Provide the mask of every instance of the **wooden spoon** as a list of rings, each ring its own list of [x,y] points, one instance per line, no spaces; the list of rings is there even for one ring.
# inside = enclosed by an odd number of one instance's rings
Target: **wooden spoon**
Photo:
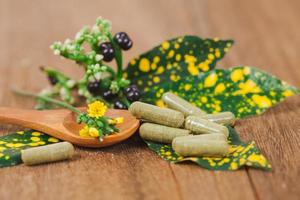
[[[105,116],[116,117],[124,117],[124,122],[116,126],[119,130],[119,132],[105,137],[101,143],[98,138],[88,137],[81,137],[79,134],[79,130],[85,125],[76,123],[76,115],[72,112],[65,109],[40,111],[36,110],[30,110],[10,108],[0,107],[0,122],[18,125],[36,130],[41,132],[46,133],[52,136],[63,140],[68,141],[79,146],[90,147],[103,147],[112,145],[120,142],[128,138],[135,133],[139,126],[139,120],[134,117],[129,111],[125,110],[108,109]],[[86,110],[86,108],[80,108],[81,111]]]

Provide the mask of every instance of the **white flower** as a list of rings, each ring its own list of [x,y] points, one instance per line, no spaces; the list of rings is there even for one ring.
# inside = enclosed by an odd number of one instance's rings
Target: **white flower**
[[[66,89],[65,88],[61,88],[60,91],[60,95],[61,97],[65,97],[66,93]]]
[[[102,74],[98,72],[99,73],[97,73],[93,76],[97,79],[95,80],[100,80],[102,75]]]
[[[95,57],[95,60],[98,62],[103,59],[103,55],[99,54],[98,53]]]
[[[56,49],[54,51],[54,55],[60,55],[61,54],[60,50]]]
[[[66,85],[70,88],[71,88],[77,83],[73,80],[68,80],[66,83]]]
[[[79,95],[83,95],[85,91],[83,89],[79,89],[78,92]]]
[[[71,43],[71,40],[70,39],[66,39],[64,43],[66,45]]]
[[[100,65],[98,63],[94,65],[93,68],[94,70],[98,70],[100,67]]]
[[[77,40],[81,38],[82,34],[81,30],[80,32],[78,32],[75,36],[76,41]]]

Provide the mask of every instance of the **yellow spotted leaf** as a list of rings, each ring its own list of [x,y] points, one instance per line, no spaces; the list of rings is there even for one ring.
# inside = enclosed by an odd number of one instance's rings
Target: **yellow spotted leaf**
[[[249,116],[261,114],[267,109],[282,101],[288,97],[300,93],[300,90],[257,68],[245,66],[241,66],[226,70],[224,69],[215,69],[205,73],[200,74],[198,77],[188,76],[176,82],[163,82],[152,87],[140,87],[142,94],[142,101],[162,106],[161,98],[164,92],[170,91],[178,95],[199,107],[208,113],[215,113],[225,111],[230,111],[234,113],[237,118],[243,118]]]
[[[216,63],[222,58],[234,42],[231,40],[207,39],[202,39],[196,36],[183,36],[166,41],[165,41],[158,46],[134,59],[131,60],[125,72],[125,77],[134,82],[140,87],[142,88],[155,86],[167,81],[174,82],[178,81],[186,76],[199,76],[202,72],[206,72],[215,68]]]
[[[3,136],[0,137],[0,167],[14,166],[15,165],[22,163],[21,156],[21,150],[33,147],[41,146],[55,143],[60,142],[60,140],[39,132],[31,130],[27,130],[29,131],[20,131]]]
[[[148,146],[154,151],[163,159],[170,162],[177,163],[187,161],[191,161],[207,169],[214,170],[229,170],[231,171],[236,170],[244,166],[253,167],[262,169],[267,170],[271,170],[271,166],[265,157],[261,153],[253,141],[244,143],[240,140],[238,135],[234,129],[230,127],[228,127],[230,134],[228,139],[230,146],[229,154],[224,157],[182,157],[177,155],[172,148],[171,144],[165,144],[148,141],[145,141]]]

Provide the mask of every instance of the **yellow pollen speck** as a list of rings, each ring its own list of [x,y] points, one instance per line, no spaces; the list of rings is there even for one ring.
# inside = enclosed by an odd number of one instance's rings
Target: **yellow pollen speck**
[[[158,63],[160,61],[160,57],[159,56],[155,56],[153,59],[153,60],[154,63]]]
[[[201,63],[199,63],[198,67],[203,71],[205,72],[209,70],[209,65],[207,63],[203,62]]]
[[[151,65],[151,69],[154,70],[158,67],[157,66],[156,63],[152,63]]]
[[[156,83],[160,82],[160,78],[156,76],[153,78],[153,82]]]
[[[207,103],[208,100],[207,97],[204,96],[200,98],[201,102],[203,103]]]
[[[51,137],[47,140],[50,142],[51,142],[55,143],[59,141],[58,139]]]
[[[194,63],[189,63],[188,66],[188,68],[187,68],[189,72],[192,76],[195,76],[199,74],[199,70],[195,65]]]
[[[161,100],[156,101],[156,105],[160,107],[166,107],[166,106],[163,101],[164,100],[159,99]]]
[[[42,134],[38,132],[32,132],[32,135],[35,136],[40,136]]]
[[[23,135],[24,133],[24,131],[18,131],[17,134]]]
[[[221,93],[225,90],[225,86],[224,83],[221,83],[217,85],[215,89],[215,93]]]
[[[31,140],[36,142],[41,140],[40,139],[39,137],[38,137],[31,137]]]
[[[158,74],[162,74],[164,72],[164,68],[165,67],[162,66],[158,67],[158,68],[156,72]]]
[[[215,39],[214,37],[214,41],[217,42],[219,41],[219,38],[216,37]]]
[[[180,77],[174,74],[171,74],[170,76],[170,80],[174,81],[175,82],[179,80],[180,78]]]
[[[236,162],[232,162],[230,165],[230,167],[232,170],[236,170],[238,168],[238,164]]]
[[[126,72],[123,73],[123,78],[127,79],[128,75],[128,73]]]
[[[186,63],[195,63],[197,60],[195,56],[189,55],[185,55],[184,58]]]
[[[244,83],[240,83],[238,87],[241,89],[233,93],[233,95],[245,94],[250,93],[257,93],[261,92],[261,89],[258,87],[257,87],[256,83],[251,80],[248,80]]]
[[[190,84],[185,84],[184,89],[185,91],[189,91],[192,87],[192,85]]]
[[[177,49],[181,46],[177,43],[175,43],[174,48]]]
[[[220,50],[218,49],[216,49],[215,56],[218,58],[222,57],[221,56]]]
[[[234,70],[231,74],[231,80],[234,82],[236,82],[240,80],[244,79],[243,70],[241,69],[238,69]]]
[[[177,54],[175,58],[176,61],[180,61],[181,59],[181,55],[179,54]]]
[[[218,79],[218,77],[216,73],[213,73],[211,74],[205,78],[204,85],[204,87],[213,87],[216,83]]]
[[[267,108],[273,105],[272,104],[272,103],[268,97],[264,96],[256,95],[256,94],[252,96],[252,99],[256,105],[257,104],[260,108]]]
[[[136,64],[136,60],[134,59],[133,58],[130,62],[131,65],[135,65]]]
[[[170,50],[168,54],[167,58],[172,58],[173,57],[175,53],[174,50]]]
[[[212,54],[208,54],[208,59],[210,60],[212,60],[216,57]]]
[[[170,43],[167,41],[166,41],[162,43],[162,48],[166,50],[167,49],[170,47]]]
[[[142,58],[139,63],[139,69],[143,72],[149,72],[150,70],[150,61],[146,58]]]

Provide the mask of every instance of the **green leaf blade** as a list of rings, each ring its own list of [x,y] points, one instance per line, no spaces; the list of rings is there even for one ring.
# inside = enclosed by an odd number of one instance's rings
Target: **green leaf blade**
[[[13,133],[3,136],[0,137],[0,167],[5,167],[17,165],[22,163],[21,156],[21,150],[29,148],[51,144],[59,142],[60,140],[42,133],[33,130],[29,130],[27,131],[21,131]]]
[[[163,102],[161,101],[161,97],[164,92],[170,91],[178,95],[199,107],[208,113],[215,113],[225,111],[230,111],[234,113],[237,118],[241,118],[261,114],[269,108],[289,97],[300,93],[300,90],[295,87],[289,85],[275,77],[263,71],[253,67],[243,66],[239,66],[227,70],[223,69],[217,69],[204,73],[197,77],[188,76],[183,80],[176,82],[165,82],[150,88],[141,88],[142,92],[142,101],[149,103],[155,104],[159,106],[163,106]]]
[[[167,81],[177,81],[184,78],[186,76],[197,76],[203,72],[208,71],[215,68],[216,63],[221,59],[233,44],[233,40],[206,39],[202,39],[196,36],[183,36],[166,41],[151,50],[132,60],[130,62],[124,74],[130,80],[134,82],[141,87],[151,87]]]
[[[230,134],[229,137],[230,150],[229,154],[225,157],[205,157],[207,156],[200,157],[182,157],[177,155],[172,148],[171,144],[165,144],[148,141],[145,141],[149,148],[154,151],[163,159],[170,162],[177,163],[188,161],[192,161],[202,167],[211,170],[226,170],[233,171],[241,168],[244,166],[249,166],[266,170],[268,171],[271,170],[271,166],[265,157],[261,153],[253,141],[245,143],[240,140],[238,135],[234,129],[228,126]]]

